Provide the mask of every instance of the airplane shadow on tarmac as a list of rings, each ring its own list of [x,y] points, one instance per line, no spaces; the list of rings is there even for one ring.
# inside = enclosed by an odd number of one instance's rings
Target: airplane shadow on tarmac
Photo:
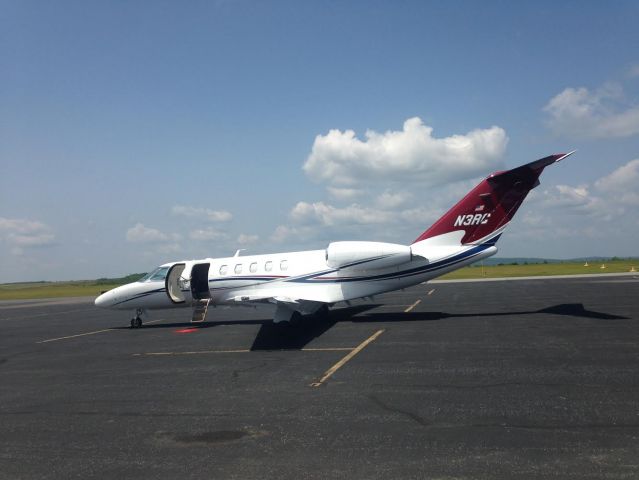
[[[472,313],[421,312],[415,312],[403,313],[399,319],[395,313],[372,313],[364,317],[353,318],[352,322],[381,322],[404,321],[429,321],[453,318],[484,317],[517,316],[522,315],[541,314],[545,313],[550,314],[604,320],[621,320],[628,319],[628,317],[588,310],[580,303],[573,304],[561,304],[537,310],[500,312]]]
[[[370,323],[390,323],[432,321],[457,318],[513,316],[540,314],[549,314],[601,320],[624,320],[629,318],[616,315],[588,310],[580,303],[573,304],[561,304],[537,310],[477,313],[416,312],[368,312],[382,304],[368,304],[332,309],[325,318],[306,317],[299,325],[288,325],[274,324],[271,319],[226,321],[213,321],[195,325],[189,322],[174,323],[162,323],[146,325],[142,328],[154,329],[159,328],[191,328],[204,329],[224,325],[262,325],[259,330],[251,347],[252,351],[277,350],[300,350],[313,340],[321,336],[339,322]],[[118,327],[124,329],[129,327]]]

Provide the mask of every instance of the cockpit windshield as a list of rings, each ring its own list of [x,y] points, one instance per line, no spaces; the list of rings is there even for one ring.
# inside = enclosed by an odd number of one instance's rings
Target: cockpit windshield
[[[164,281],[166,277],[168,271],[170,267],[159,267],[149,273],[139,280],[139,282],[158,281]]]

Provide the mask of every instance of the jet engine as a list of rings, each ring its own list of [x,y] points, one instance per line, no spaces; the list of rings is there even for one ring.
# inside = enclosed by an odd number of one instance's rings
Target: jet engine
[[[403,245],[377,242],[353,241],[344,241],[340,242],[331,242],[326,250],[326,262],[329,267],[341,269],[346,268],[350,270],[366,270],[379,269],[396,266],[410,261],[412,257],[411,247]]]

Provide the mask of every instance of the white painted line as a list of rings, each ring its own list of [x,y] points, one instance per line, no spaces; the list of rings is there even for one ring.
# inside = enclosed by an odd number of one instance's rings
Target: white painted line
[[[89,332],[73,335],[55,338],[36,342],[36,343],[41,344],[68,339],[75,338],[83,336],[92,335],[105,332],[112,331],[115,329],[110,328],[106,329]]]
[[[418,299],[418,300],[404,310],[404,313],[407,313],[411,311],[420,303],[421,303],[421,299]]]
[[[433,294],[435,291],[435,289],[431,289],[428,293],[429,296]]]
[[[101,333],[106,332],[120,330],[117,328],[108,328],[100,330],[88,332],[67,336],[49,339],[44,340],[36,342],[37,344],[41,344],[58,341],[62,340],[69,339]],[[147,324],[157,323],[162,321],[165,319],[159,319],[153,321],[145,322],[145,326]]]
[[[310,384],[311,387],[319,387],[339,369],[349,361],[369,344],[379,337],[385,330],[381,329],[376,332],[367,339],[355,348],[338,362],[325,372],[323,376],[316,382]]]

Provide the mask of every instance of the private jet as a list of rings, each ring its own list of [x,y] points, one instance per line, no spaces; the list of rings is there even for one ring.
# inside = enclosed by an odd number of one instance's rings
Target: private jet
[[[325,249],[274,254],[241,256],[239,250],[233,257],[178,261],[163,264],[138,281],[115,288],[100,295],[95,301],[96,307],[135,311],[130,323],[133,329],[143,325],[142,317],[150,310],[173,308],[191,308],[191,323],[205,322],[209,307],[220,305],[243,305],[274,304],[275,308],[273,319],[274,323],[298,323],[304,315],[323,315],[334,304],[372,296],[416,285],[494,255],[497,251],[496,243],[530,191],[538,185],[543,169],[575,153],[571,153],[551,155],[510,170],[495,172],[484,179],[453,207],[409,245],[368,241],[338,241],[330,243]]]

